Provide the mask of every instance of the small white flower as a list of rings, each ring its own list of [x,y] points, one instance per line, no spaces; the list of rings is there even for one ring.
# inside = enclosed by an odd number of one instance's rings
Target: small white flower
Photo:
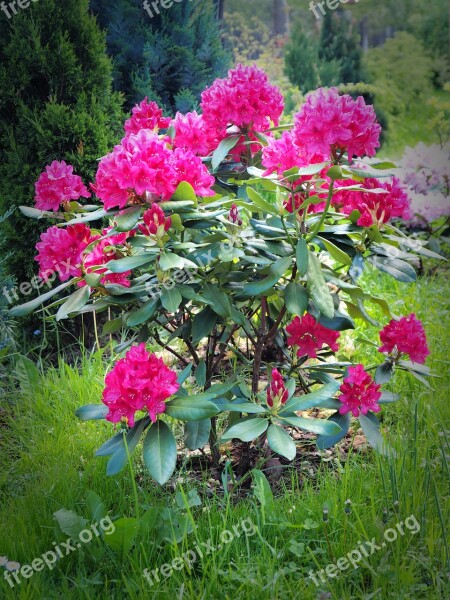
[[[0,566],[6,566],[6,565],[8,562],[8,558],[5,556],[0,556]]]
[[[8,571],[18,571],[20,568],[20,563],[11,561],[8,561],[5,566]]]

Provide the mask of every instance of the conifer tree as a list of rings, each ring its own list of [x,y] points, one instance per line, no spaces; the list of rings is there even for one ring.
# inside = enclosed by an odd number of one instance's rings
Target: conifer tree
[[[106,52],[104,35],[89,11],[88,0],[40,0],[10,19],[0,18],[0,130],[0,213],[21,205],[34,205],[34,182],[47,165],[54,160],[66,160],[87,183],[95,174],[98,159],[110,150],[112,144],[120,140],[123,117],[120,95],[112,92],[112,67]],[[1,224],[1,241],[8,254],[7,268],[20,283],[36,274],[34,245],[45,226],[34,220],[26,219],[17,208],[5,223]]]
[[[203,0],[176,2],[164,10],[160,5],[157,11],[151,4],[137,0],[92,0],[91,8],[98,17],[100,25],[107,31],[108,51],[114,62],[114,79],[116,89],[124,92],[128,109],[146,96],[164,106],[167,112],[188,111],[197,107],[200,94],[215,78],[223,76],[230,65],[230,57],[221,44],[217,5],[214,0]]]

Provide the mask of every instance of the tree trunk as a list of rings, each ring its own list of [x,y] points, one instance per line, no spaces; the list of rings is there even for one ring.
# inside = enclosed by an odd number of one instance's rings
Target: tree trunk
[[[224,16],[225,0],[215,0],[216,12],[216,13],[218,20],[222,20]]]
[[[274,35],[279,35],[284,36],[288,35],[289,31],[289,8],[286,0],[273,0],[273,10],[272,8],[273,16],[273,31]]]

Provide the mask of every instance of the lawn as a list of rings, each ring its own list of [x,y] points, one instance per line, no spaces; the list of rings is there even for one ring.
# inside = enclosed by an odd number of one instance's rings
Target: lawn
[[[103,385],[104,363],[101,355],[85,356],[75,368],[62,362],[35,381],[22,372],[8,398],[7,407],[0,420],[4,451],[1,456],[0,553],[23,566],[60,546],[62,557],[34,574],[11,587],[0,572],[0,597],[7,599],[117,599],[121,598],[238,599],[372,599],[449,599],[448,485],[450,445],[448,389],[449,321],[449,289],[447,273],[424,276],[415,284],[402,284],[386,276],[372,274],[369,281],[389,299],[393,311],[403,315],[415,311],[425,324],[432,353],[427,362],[436,376],[428,389],[404,373],[396,373],[388,388],[402,395],[399,402],[383,406],[382,428],[397,456],[381,457],[363,443],[356,422],[353,429],[354,451],[346,440],[331,452],[316,453],[312,447],[295,468],[284,465],[271,492],[256,473],[253,488],[244,496],[232,482],[224,488],[207,480],[199,482],[185,461],[179,473],[164,489],[156,486],[136,458],[133,479],[128,469],[111,479],[105,475],[106,459],[94,456],[95,449],[110,436],[112,425],[101,422],[82,423],[73,415],[78,406],[99,401]],[[87,529],[107,513],[111,519],[144,517],[131,549],[117,522],[113,544],[105,544],[108,530],[69,552],[68,535],[62,533],[53,515],[64,508],[84,518]],[[358,342],[352,359],[362,358],[369,363],[376,349]],[[365,325],[358,323],[358,334],[364,337]]]

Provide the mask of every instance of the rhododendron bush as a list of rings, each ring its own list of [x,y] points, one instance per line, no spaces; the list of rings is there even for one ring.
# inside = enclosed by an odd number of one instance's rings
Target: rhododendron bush
[[[51,164],[36,184],[36,209],[22,209],[27,216],[52,219],[53,224],[37,244],[40,276],[46,281],[56,271],[62,284],[13,311],[17,316],[32,311],[63,290],[68,296],[55,302],[57,320],[88,312],[112,314],[104,329],[111,334],[120,331],[129,338],[114,348],[118,356],[106,375],[102,403],[79,408],[80,419],[106,419],[120,430],[96,452],[109,458],[107,473],[119,473],[142,438],[144,462],[153,478],[163,485],[176,469],[177,445],[173,431],[176,420],[183,422],[185,446],[192,451],[206,447],[213,465],[218,463],[221,451],[228,443],[240,444],[240,474],[251,466],[249,448],[253,441],[292,461],[297,453],[292,431],[297,429],[316,434],[318,448],[329,448],[347,436],[352,416],[358,420],[369,442],[381,452],[389,452],[377,416],[384,404],[398,397],[382,388],[396,369],[406,370],[426,383],[428,347],[422,325],[415,315],[395,315],[387,301],[361,286],[362,270],[376,268],[403,282],[414,282],[416,254],[429,254],[424,242],[412,242],[396,225],[398,219],[410,217],[410,202],[399,180],[390,172],[394,165],[373,159],[379,145],[380,129],[372,106],[325,88],[310,94],[295,116],[294,125],[279,126],[284,99],[259,68],[239,66],[202,93],[201,112],[167,118],[156,104],[145,99],[126,122],[124,139],[102,160],[89,190],[64,162]],[[380,353],[378,364],[351,364],[341,346],[344,331],[354,329],[354,319],[362,319],[373,325]],[[382,309],[383,322],[374,320],[372,306]],[[146,342],[162,351],[149,353]],[[169,353],[176,357],[173,365],[168,364]],[[89,205],[79,203],[90,195]]]

